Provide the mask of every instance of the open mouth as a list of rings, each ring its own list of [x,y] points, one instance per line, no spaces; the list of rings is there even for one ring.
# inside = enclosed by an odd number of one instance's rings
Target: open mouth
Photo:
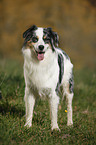
[[[37,55],[37,59],[40,61],[44,59],[44,53],[46,52],[38,52],[35,50]]]

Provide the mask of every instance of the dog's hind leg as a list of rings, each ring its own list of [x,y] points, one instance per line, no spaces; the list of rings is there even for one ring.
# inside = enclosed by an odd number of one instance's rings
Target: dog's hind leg
[[[69,126],[73,125],[72,114],[72,105],[73,93],[66,93],[66,97],[67,105],[67,126]]]
[[[73,91],[73,86],[70,86],[74,84],[70,84],[70,80],[68,84],[67,82],[67,85],[65,87],[65,92],[67,105],[67,126],[69,126],[73,125],[72,114],[72,104],[73,94],[74,96]],[[72,82],[71,81],[71,83],[72,83]]]
[[[30,127],[32,126],[32,123],[33,111],[35,103],[35,99],[33,95],[26,89],[25,92],[25,99],[26,113],[26,121],[25,126]]]
[[[52,131],[54,129],[60,130],[58,126],[57,119],[58,115],[57,117],[58,110],[59,98],[56,94],[55,91],[50,99],[50,104],[51,118],[51,127]]]

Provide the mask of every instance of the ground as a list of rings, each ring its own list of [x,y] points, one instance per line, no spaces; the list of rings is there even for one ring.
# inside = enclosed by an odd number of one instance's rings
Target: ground
[[[57,144],[63,144],[67,145],[71,144],[78,145],[78,144],[83,145],[87,145],[85,144],[91,145],[96,144],[95,136],[96,136],[95,128],[96,120],[96,99],[95,101],[96,93],[96,72],[95,70],[91,70],[84,68],[77,70],[79,69],[74,69],[74,74],[75,86],[74,90],[73,109],[73,118],[74,124],[72,128],[67,127],[67,120],[66,103],[64,98],[64,100],[59,107],[58,118],[58,123],[61,130],[61,132],[56,131],[52,132],[51,133],[51,128],[50,124],[51,124],[50,118],[49,105],[47,100],[45,101],[38,100],[38,101],[35,107],[33,119],[33,126],[29,129],[28,129],[24,127],[25,119],[25,106],[23,97],[24,95],[24,87],[25,87],[23,75],[23,63],[13,60],[1,60],[0,63],[0,90],[2,94],[2,99],[0,99],[0,143],[1,145],[10,144],[22,144],[26,145],[37,144],[49,144],[50,142],[50,145]]]

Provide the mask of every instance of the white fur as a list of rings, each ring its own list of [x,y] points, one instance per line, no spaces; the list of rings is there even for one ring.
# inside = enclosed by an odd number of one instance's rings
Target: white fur
[[[48,96],[50,104],[51,116],[51,126],[52,130],[55,129],[59,129],[57,121],[57,117],[59,100],[59,96],[57,95],[55,90],[58,82],[59,71],[58,60],[58,54],[60,53],[63,55],[64,59],[64,73],[62,83],[63,89],[66,96],[68,105],[67,106],[68,112],[67,114],[68,118],[67,125],[71,125],[73,124],[72,117],[72,103],[73,93],[69,93],[68,89],[68,85],[69,79],[71,75],[73,66],[70,61],[70,60],[65,57],[61,50],[58,49],[53,53],[50,45],[49,44],[45,44],[42,38],[43,36],[43,28],[39,28],[36,30],[36,34],[39,38],[38,42],[32,46],[35,48],[33,49],[31,49],[28,47],[24,49],[23,48],[24,62],[24,74],[26,87],[25,88],[25,96],[26,114],[26,122],[25,126],[26,126],[30,127],[32,124],[33,110],[35,103],[35,101],[38,96],[42,98],[43,98],[46,96]],[[45,50],[44,59],[41,61],[37,60],[37,58],[36,54],[34,50],[35,49],[38,50],[38,46],[40,45],[44,45],[45,46]]]

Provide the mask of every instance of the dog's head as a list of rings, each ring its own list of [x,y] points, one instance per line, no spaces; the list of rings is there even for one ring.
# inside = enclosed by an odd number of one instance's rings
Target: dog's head
[[[44,53],[46,53],[48,49],[50,49],[51,48],[54,53],[56,46],[58,46],[58,36],[56,32],[53,32],[51,28],[41,28],[34,25],[31,27],[23,33],[23,38],[25,39],[24,42],[24,46],[29,46],[29,48],[34,50],[37,55],[37,59],[39,60],[43,60],[44,58]]]

